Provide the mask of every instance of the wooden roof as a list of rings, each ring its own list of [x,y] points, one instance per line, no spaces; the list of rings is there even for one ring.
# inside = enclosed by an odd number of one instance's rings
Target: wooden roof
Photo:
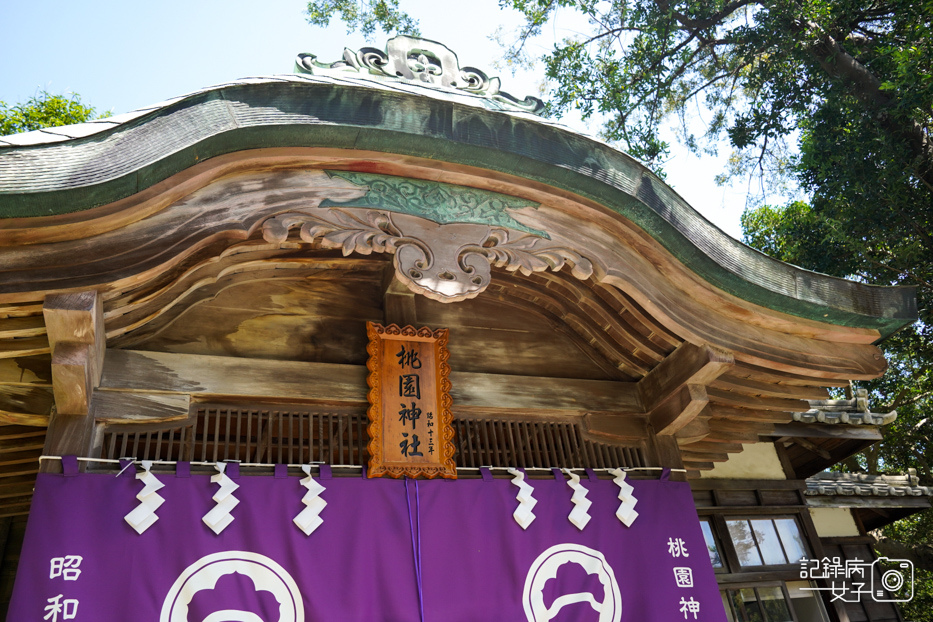
[[[826,388],[880,375],[886,365],[875,343],[917,315],[911,288],[877,288],[816,274],[769,259],[720,233],[640,164],[610,147],[524,113],[493,109],[444,91],[392,87],[364,80],[290,76],[233,83],[193,94],[79,138],[50,142],[22,140],[0,148],[0,309],[0,416],[16,434],[27,426],[42,426],[66,396],[86,391],[84,409],[103,421],[131,418],[134,409],[157,418],[187,412],[188,400],[231,399],[364,403],[365,320],[449,327],[456,408],[465,413],[575,419],[594,437],[622,443],[647,429],[677,437],[688,469],[706,469],[809,406],[805,399],[826,399]],[[62,386],[69,343],[93,343],[86,387]]]

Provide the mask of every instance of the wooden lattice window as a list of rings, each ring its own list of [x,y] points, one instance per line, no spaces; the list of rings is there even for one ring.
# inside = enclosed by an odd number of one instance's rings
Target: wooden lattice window
[[[160,429],[120,426],[113,426],[105,432],[103,446],[104,458],[128,457],[157,460],[215,461],[236,460],[246,463],[272,463],[305,464],[313,462],[358,465],[368,462],[366,427],[368,423],[365,413],[313,411],[291,407],[260,409],[225,406],[199,405],[194,416],[184,425]]]
[[[248,408],[236,406],[201,404],[187,421],[168,426],[115,425],[105,429],[101,457],[113,459],[124,457],[152,460],[211,462],[236,459],[244,463],[275,463],[302,464],[317,462],[338,465],[365,465],[369,461],[366,412],[345,412],[284,406],[276,408]],[[648,466],[642,447],[622,447],[586,439],[576,423],[564,422],[456,418],[455,423],[456,464],[461,467],[498,466],[533,468],[538,467],[603,468]]]
[[[640,447],[623,447],[597,442],[584,438],[578,425],[570,422],[551,422],[461,418],[454,421],[457,451],[455,459],[459,467],[508,466],[527,468],[555,467],[588,468],[641,467],[647,465],[644,452]]]

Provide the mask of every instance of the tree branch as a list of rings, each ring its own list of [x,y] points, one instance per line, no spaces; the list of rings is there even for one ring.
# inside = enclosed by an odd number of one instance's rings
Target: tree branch
[[[887,557],[893,559],[906,559],[912,562],[915,568],[924,570],[933,571],[933,545],[924,543],[914,544],[908,544],[882,536],[876,532],[870,532],[875,539],[873,546],[879,557]]]
[[[682,13],[672,10],[668,0],[655,0],[655,3],[662,12],[669,13],[683,26],[692,30],[703,30],[711,28],[719,24],[726,18],[739,9],[750,4],[758,4],[758,0],[739,0],[727,5],[722,9],[711,17],[701,20],[696,20],[688,17]]]
[[[903,121],[895,120],[889,112],[892,102],[891,98],[881,90],[881,81],[866,67],[851,55],[832,37],[828,34],[820,32],[820,27],[812,22],[800,22],[799,29],[800,33],[813,32],[820,33],[814,42],[806,47],[810,55],[830,77],[841,81],[852,95],[870,108],[880,112],[879,121],[883,127],[904,137],[916,160],[915,171],[921,181],[928,187],[933,188],[933,145],[920,124],[909,120]]]

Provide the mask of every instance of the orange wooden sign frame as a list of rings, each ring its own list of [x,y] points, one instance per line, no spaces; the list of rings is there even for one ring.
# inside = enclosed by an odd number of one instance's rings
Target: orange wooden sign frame
[[[367,322],[368,345],[369,427],[369,459],[368,477],[435,477],[456,478],[449,374],[448,329],[440,329],[388,326]]]

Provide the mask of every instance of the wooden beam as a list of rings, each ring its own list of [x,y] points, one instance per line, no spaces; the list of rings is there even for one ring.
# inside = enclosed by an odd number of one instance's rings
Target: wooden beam
[[[688,447],[684,447],[681,443],[681,451],[687,451],[695,453],[736,453],[740,452],[744,449],[744,445],[740,443],[709,443],[701,441],[692,444]]]
[[[756,410],[749,408],[740,408],[711,403],[710,408],[714,418],[738,422],[779,423],[785,423],[793,420],[791,412],[785,411]]]
[[[0,423],[8,424],[44,427],[48,426],[50,417],[47,415],[26,413],[0,410]]]
[[[801,386],[771,382],[763,382],[751,379],[733,376],[732,372],[737,370],[731,370],[715,380],[711,386],[717,389],[755,396],[763,396],[792,399],[815,400],[823,400],[828,398],[828,390],[822,386]]]
[[[128,424],[148,422],[163,422],[188,420],[190,412],[190,397],[186,394],[160,394],[130,393],[98,390],[94,392],[93,411],[95,421],[110,424]]]
[[[52,349],[60,342],[71,342],[91,345],[90,360],[92,376],[96,383],[100,378],[106,345],[103,315],[103,305],[98,291],[87,291],[78,293],[47,295],[43,308],[43,312],[49,344]]]
[[[456,407],[464,412],[477,411],[522,410],[530,415],[567,412],[613,411],[624,413],[637,413],[638,405],[634,383],[594,380],[567,379],[459,372],[452,372],[450,377],[452,386],[451,396]]]
[[[57,410],[62,414],[85,415],[89,412],[92,391],[95,383],[91,369],[90,354],[90,345],[72,342],[59,342],[54,346],[52,360],[53,393]]]
[[[395,277],[394,263],[390,263],[388,269],[390,273],[390,279],[385,289],[383,297],[383,304],[384,320],[386,325],[395,324],[401,327],[417,325],[417,318],[415,298],[415,294]]]
[[[7,499],[15,497],[31,497],[35,486],[35,478],[30,476],[21,476],[0,479],[0,499]]]
[[[834,460],[830,452],[818,446],[804,437],[792,438],[791,442],[810,452],[818,455],[825,460]]]
[[[584,434],[593,438],[593,440],[602,441],[610,440],[615,441],[644,440],[647,435],[647,422],[644,416],[636,415],[625,415],[614,413],[587,413],[583,418]]]
[[[45,335],[40,337],[24,338],[12,340],[0,340],[0,358],[15,358],[46,354],[50,352],[49,342]]]
[[[5,506],[0,507],[0,518],[20,516],[29,514],[31,500],[20,504]]]
[[[710,434],[709,420],[710,416],[708,406],[706,406],[702,412],[695,418],[674,434],[680,446],[690,445],[706,439]]]
[[[879,428],[872,426],[837,424],[821,424],[817,423],[809,424],[795,421],[788,423],[778,423],[774,425],[773,435],[783,437],[832,438],[878,441],[883,439],[883,434]]]
[[[38,462],[39,455],[37,452],[36,459],[32,463],[28,463],[12,465],[0,465],[0,481],[6,478],[11,477],[25,475],[30,475],[34,476],[40,469]]]
[[[325,404],[367,405],[366,366],[135,351],[114,349],[107,352],[100,392],[174,393],[202,397],[236,397],[260,400],[273,399]],[[610,381],[566,379],[458,372],[451,372],[452,396],[457,413],[473,413],[519,411],[530,414],[563,416],[588,412],[640,413],[635,384]]]
[[[781,411],[789,413],[806,411],[810,408],[809,403],[805,400],[781,398],[759,397],[749,395],[731,391],[725,391],[720,389],[710,388],[708,392],[710,399],[721,405],[743,408],[753,408],[759,410]]]
[[[23,439],[40,437],[44,438],[46,434],[46,430],[42,428],[13,424],[15,425],[0,425],[0,439],[8,440],[9,439]]]
[[[638,382],[638,392],[646,412],[650,412],[684,386],[689,384],[706,386],[735,364],[731,354],[705,346],[697,346],[686,341]]]
[[[35,437],[31,439],[0,439],[0,456],[21,451],[34,450],[41,450],[44,446],[44,435],[41,437]]]
[[[795,468],[786,448],[782,442],[775,442],[774,445],[776,453],[784,471],[786,477],[790,480],[797,479]]]
[[[707,407],[709,400],[705,387],[734,365],[734,359],[730,354],[705,346],[698,346],[685,342],[643,378],[638,384],[638,394],[647,413],[649,424],[656,434],[663,436],[679,435],[684,443],[700,440],[710,432],[705,422],[712,415]],[[703,418],[696,421],[702,412]]]
[[[676,393],[656,407],[649,415],[649,424],[658,435],[665,436],[673,435],[681,430],[707,408],[708,400],[705,387],[695,384],[689,384],[679,389]]]
[[[729,455],[725,453],[721,454],[711,453],[696,453],[689,451],[682,451],[682,460],[686,463],[694,463],[725,462],[729,460]]]
[[[709,421],[711,432],[702,440],[705,442],[736,442],[746,444],[759,442],[760,438],[757,431],[753,429],[744,432],[724,431],[717,429],[714,419]]]
[[[762,489],[773,490],[804,490],[806,486],[805,482],[801,480],[771,480],[737,479],[728,478],[726,479],[704,479],[692,485],[692,488],[696,490],[758,490]]]
[[[41,416],[47,418],[54,408],[54,395],[52,386],[39,386],[0,384],[0,412],[15,413],[21,413],[27,416]],[[50,360],[47,372],[51,373]]]
[[[88,415],[92,391],[99,383],[103,369],[103,361],[106,345],[101,298],[97,290],[71,294],[56,294],[47,296],[43,308],[43,314],[52,355],[52,382],[57,412],[64,415]]]

